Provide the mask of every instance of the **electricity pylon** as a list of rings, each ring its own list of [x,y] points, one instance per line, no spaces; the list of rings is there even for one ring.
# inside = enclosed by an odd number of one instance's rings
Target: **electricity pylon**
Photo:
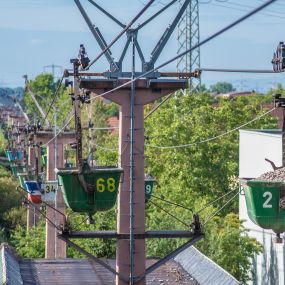
[[[199,43],[200,39],[199,22],[199,0],[191,0],[178,25],[178,54],[179,54],[189,49]],[[177,61],[177,72],[190,72],[200,68],[200,48],[196,48],[195,50],[181,57]],[[201,82],[201,78],[189,78],[190,84],[190,89],[194,90],[200,87]],[[182,1],[180,1],[180,5],[182,5]]]

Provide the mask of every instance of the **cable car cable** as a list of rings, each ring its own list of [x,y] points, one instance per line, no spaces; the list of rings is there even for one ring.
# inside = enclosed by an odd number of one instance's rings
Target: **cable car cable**
[[[204,226],[215,216],[231,202],[238,194],[239,196],[239,191],[231,198],[220,208],[208,217],[204,223],[203,222],[203,226]]]
[[[237,189],[233,190],[219,197],[213,201],[208,203],[208,204],[196,212],[197,214],[203,211],[213,204],[220,200],[221,199],[232,193],[236,191],[236,190]]]
[[[149,200],[148,202],[152,204],[156,207],[160,209],[169,215],[173,218],[181,223],[187,227],[189,227],[189,224],[186,223],[175,216],[166,210],[155,203]]]
[[[228,131],[213,137],[199,141],[187,144],[171,146],[164,146],[148,145],[149,144],[145,145],[151,148],[164,149],[168,149],[185,148],[190,147],[201,144],[218,139],[229,134],[242,128],[256,121],[270,113],[276,109],[278,109],[275,107],[265,113],[237,127]]]
[[[65,74],[63,74],[59,83],[55,92],[54,93],[53,98],[51,104],[50,104],[47,112],[45,117],[43,119],[41,123],[42,127],[43,126],[45,122],[52,107],[55,102],[56,99],[60,90],[61,85],[65,76],[63,75]]]
[[[150,196],[160,200],[166,203],[177,206],[178,207],[182,208],[189,211],[193,214],[194,213],[193,210],[183,205],[179,204],[178,203],[167,200],[161,195],[161,197],[151,194],[150,195]]]
[[[248,13],[241,17],[236,20],[218,31],[200,42],[192,47],[172,58],[149,71],[148,71],[137,77],[131,80],[112,89],[101,94],[97,95],[90,99],[90,101],[100,97],[104,96],[122,88],[138,80],[139,79],[144,77],[171,63],[181,57],[191,52],[201,46],[214,39],[220,35],[234,27],[244,21],[273,3],[277,1],[278,0],[269,0]],[[68,126],[71,121],[74,114],[73,115],[63,127],[58,131],[57,136]],[[57,137],[53,137],[49,142],[44,145],[46,145],[55,139]]]

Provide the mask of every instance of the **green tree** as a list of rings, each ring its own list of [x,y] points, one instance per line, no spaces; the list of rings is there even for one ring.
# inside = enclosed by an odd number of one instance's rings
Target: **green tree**
[[[238,97],[232,100],[224,99],[216,100],[208,94],[176,95],[147,119],[145,129],[148,140],[146,144],[146,159],[147,172],[156,177],[159,182],[160,188],[156,190],[168,200],[184,205],[196,212],[218,197],[234,189],[238,191],[237,182],[233,183],[238,175],[238,160],[239,150],[238,131],[231,131],[265,112],[262,106],[269,98],[257,94],[249,97]],[[259,252],[258,247],[253,244],[250,238],[245,235],[243,239],[238,239],[243,243],[247,242],[251,246],[243,248],[238,243],[233,243],[232,250],[236,252],[231,263],[237,266],[240,264],[240,256],[244,255],[245,260],[241,265],[243,269],[236,270],[228,265],[228,261],[221,255],[227,255],[226,249],[221,246],[223,242],[228,243],[233,238],[230,234],[229,224],[224,224],[225,230],[224,234],[215,235],[213,231],[217,230],[208,223],[205,228],[207,238],[199,243],[199,247],[206,255],[211,257],[240,280],[245,280],[249,270],[248,265],[252,255]],[[180,228],[184,226],[169,217],[162,210],[149,207],[147,211],[148,225],[151,229],[160,227],[165,218],[164,226],[168,228]],[[161,245],[153,241],[148,242],[148,254],[163,253],[167,249],[174,248],[183,241],[172,240]],[[265,116],[245,127],[248,128],[276,128],[276,120],[269,116]],[[190,224],[191,220],[191,213],[177,207],[171,208],[164,204],[159,204],[173,213],[183,221]],[[229,213],[238,214],[238,198],[235,198],[228,206],[218,213],[218,219],[223,220]],[[201,212],[201,220],[203,221],[228,201],[229,195],[214,205]],[[215,255],[210,251],[214,249],[209,244],[215,240],[218,247],[220,245],[219,256]],[[176,147],[168,149],[161,148],[161,146],[177,146],[179,145],[190,145],[186,147]],[[244,231],[235,230],[234,237],[242,235]],[[228,131],[227,135],[220,135]]]
[[[33,80],[29,80],[29,85],[31,90],[34,94],[39,104],[46,114],[49,111],[47,119],[53,126],[53,114],[55,110],[57,113],[57,123],[60,127],[62,125],[66,116],[70,113],[72,109],[72,105],[71,100],[69,95],[69,91],[62,83],[61,85],[54,104],[52,104],[56,90],[60,83],[60,81],[54,82],[54,77],[50,74],[40,74]],[[43,119],[36,105],[27,89],[23,100],[25,109],[31,119],[36,119],[42,121]]]
[[[234,89],[232,84],[228,82],[218,82],[215,84],[210,86],[210,91],[216,93],[221,94],[228,93],[236,90]]]

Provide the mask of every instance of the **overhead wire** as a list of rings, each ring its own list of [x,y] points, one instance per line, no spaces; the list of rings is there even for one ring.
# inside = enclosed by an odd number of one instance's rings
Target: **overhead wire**
[[[135,77],[135,78],[124,83],[112,89],[101,94],[97,95],[90,99],[90,101],[114,92],[115,91],[120,89],[146,76],[171,63],[175,61],[179,58],[194,50],[210,41],[239,24],[265,8],[273,3],[277,1],[278,0],[269,0],[248,13],[241,17],[236,20],[218,31],[200,42],[192,47],[181,53],[167,61],[148,71],[139,76]],[[58,131],[57,136],[68,126],[71,121],[72,117],[73,119],[74,113],[73,115],[62,128]],[[54,140],[57,137],[53,137],[48,143]]]
[[[225,3],[214,3],[212,2],[208,4],[215,6],[220,7],[221,7],[229,9],[243,12],[247,12],[249,10],[242,7],[238,7],[228,6],[229,2]],[[277,15],[271,14],[267,12],[262,12],[259,14],[266,16],[277,18],[285,19],[285,17],[280,16],[279,14]]]
[[[63,75],[65,74],[63,74],[58,84],[56,91],[55,90],[54,94],[51,104],[50,104],[45,117],[43,119],[41,123],[41,125],[44,125],[45,122],[51,109],[53,106],[56,100],[61,87],[61,85],[65,76]]]
[[[161,197],[151,194],[150,196],[160,200],[166,203],[182,208],[189,211],[193,213],[193,210],[183,205],[179,204],[178,203],[167,200],[161,195]]]
[[[232,69],[214,68],[199,68],[198,70],[202,72],[213,72],[236,73],[255,73],[255,74],[259,73],[263,74],[272,73],[281,73],[281,71],[275,72],[277,71],[272,70],[260,69]]]
[[[96,62],[113,46],[130,27],[137,21],[152,4],[155,0],[150,0],[136,16],[130,21],[128,25],[126,25],[124,29],[112,40],[110,44],[105,47],[95,58],[95,59],[90,62],[86,68],[86,70],[88,69]]]
[[[203,224],[204,227],[210,220],[224,209],[238,194],[239,196],[239,190],[235,195],[228,200],[225,204],[216,211],[209,216],[205,221]]]
[[[205,139],[195,142],[187,144],[176,145],[170,146],[165,146],[147,145],[148,147],[160,149],[168,149],[185,148],[190,147],[201,144],[218,139],[229,134],[238,130],[256,121],[270,113],[276,109],[276,106],[268,111],[243,124],[235,128],[218,135],[210,138]]]
[[[196,212],[198,214],[205,210],[206,209],[210,206],[212,205],[223,198],[234,192],[236,192],[236,189],[231,191],[223,195],[208,203],[202,208]]]
[[[180,219],[175,216],[171,213],[165,209],[161,207],[155,203],[151,201],[148,202],[153,205],[163,211],[167,214],[173,218],[177,221],[184,225],[184,226],[189,227],[189,224],[186,223]]]

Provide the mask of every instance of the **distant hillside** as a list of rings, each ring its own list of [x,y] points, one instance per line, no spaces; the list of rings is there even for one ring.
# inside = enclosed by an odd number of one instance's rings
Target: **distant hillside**
[[[15,95],[16,97],[16,99],[20,101],[21,101],[24,95],[24,89],[21,87],[13,88],[13,89],[8,87],[2,88],[4,87],[0,87],[0,97],[3,97],[7,96],[13,98],[14,98]]]

